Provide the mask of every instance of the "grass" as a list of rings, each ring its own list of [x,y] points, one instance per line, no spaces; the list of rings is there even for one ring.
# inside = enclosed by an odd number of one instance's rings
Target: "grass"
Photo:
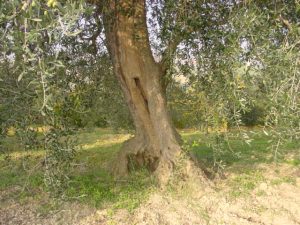
[[[75,201],[93,206],[99,208],[109,205],[112,210],[122,208],[132,211],[142,203],[156,187],[156,183],[149,173],[145,170],[135,171],[128,177],[121,179],[114,179],[108,171],[112,165],[114,159],[123,141],[129,138],[130,134],[122,133],[115,134],[111,129],[100,129],[96,128],[89,131],[79,131],[76,135],[77,141],[82,147],[77,155],[70,178],[70,184],[65,191],[65,196],[71,201]],[[257,166],[262,163],[270,163],[274,161],[272,149],[268,148],[268,138],[261,134],[252,135],[253,140],[251,145],[246,144],[236,135],[228,138],[229,145],[221,143],[224,148],[221,153],[216,154],[211,146],[206,143],[216,138],[214,134],[206,134],[193,131],[181,133],[189,149],[203,162],[209,167],[213,166],[215,160],[221,160],[226,167],[227,171],[234,172],[236,175],[228,181],[233,196],[237,197],[246,195],[252,191],[264,178],[261,171],[257,170]],[[43,181],[42,167],[35,170],[30,170],[43,156],[43,152],[39,151],[28,151],[25,155],[19,150],[14,137],[9,137],[6,141],[6,147],[11,146],[11,157],[10,158],[3,154],[0,157],[0,191],[12,189],[17,186],[22,192],[15,195],[16,199],[26,199],[27,197],[39,199],[45,195],[45,187]],[[289,142],[284,145],[281,152],[281,157],[277,158],[280,162],[289,164],[295,166],[299,166],[299,154],[300,144],[296,142]],[[43,215],[46,211],[52,209],[54,204],[50,203],[41,209]],[[291,178],[274,181],[274,185],[284,182],[294,182]],[[294,156],[287,159],[283,156],[290,154]],[[26,154],[31,156],[26,158]]]
[[[251,191],[255,189],[257,185],[265,180],[264,176],[262,175],[261,171],[250,171],[250,172],[234,176],[234,177],[229,180],[230,191],[230,195],[233,197],[237,197],[249,195]]]
[[[149,172],[145,170],[135,171],[128,177],[121,179],[114,179],[109,172],[110,161],[112,162],[123,141],[129,138],[129,134],[114,134],[111,129],[95,129],[92,131],[79,131],[76,135],[77,140],[81,147],[76,157],[72,171],[70,176],[69,185],[65,191],[66,199],[83,203],[99,208],[109,204],[112,209],[125,208],[131,211],[147,198],[156,185]],[[0,155],[0,191],[9,190],[16,186],[19,191],[10,195],[17,200],[21,200],[27,197],[31,199],[33,197],[37,199],[44,195],[45,188],[43,181],[43,174],[36,171],[32,173],[23,168],[35,165],[43,157],[43,153],[35,154],[38,150],[22,152],[16,149],[12,140],[15,138],[10,136],[8,142],[6,139],[6,146],[12,145],[11,153],[9,157],[4,154]],[[43,204],[46,206],[41,208],[42,212],[52,209],[56,204],[49,202],[49,204]],[[25,155],[30,155],[35,157],[30,157],[24,158]]]
[[[272,163],[275,161],[281,163],[288,163],[296,166],[300,164],[300,154],[299,156],[300,143],[296,141],[287,141],[280,149],[276,159],[274,150],[270,147],[269,138],[261,133],[257,133],[255,134],[251,134],[252,142],[249,144],[245,143],[239,135],[235,134],[230,137],[224,137],[229,141],[219,144],[222,146],[222,150],[216,153],[213,148],[213,147],[207,144],[215,141],[215,134],[202,135],[200,134],[185,135],[185,138],[189,144],[189,150],[193,152],[197,157],[200,160],[208,167],[212,167],[215,161],[221,161],[227,168],[231,168],[235,172],[238,166],[239,171],[243,173],[250,169],[255,169],[256,166],[262,163]],[[287,154],[292,154],[293,159],[287,159]]]
[[[236,198],[248,196],[260,183],[264,182],[269,179],[263,175],[265,171],[260,165],[265,164],[282,163],[291,165],[297,167],[300,165],[300,143],[296,141],[288,141],[282,145],[275,161],[275,154],[273,149],[269,147],[270,145],[270,138],[259,131],[254,133],[248,133],[249,137],[254,140],[249,144],[245,143],[238,133],[233,133],[231,136],[223,138],[229,143],[220,141],[220,145],[223,149],[216,153],[213,148],[214,147],[207,143],[213,143],[217,140],[215,134],[206,134],[206,135],[199,133],[185,134],[184,137],[187,143],[188,149],[196,155],[197,159],[201,161],[205,166],[213,171],[220,161],[225,168],[226,173],[233,175],[228,178],[226,182],[227,186],[229,186],[229,196]],[[284,183],[295,184],[295,178],[289,176],[285,176],[271,181],[271,185],[278,185]]]
[[[271,182],[272,185],[279,185],[283,183],[288,183],[294,185],[296,184],[296,179],[294,177],[288,176],[283,176],[285,177],[281,177],[273,180]]]
[[[93,170],[98,167],[93,167],[93,169],[87,168],[87,171],[83,172],[78,172],[71,177],[70,184],[66,191],[66,195],[71,199],[76,199],[80,202],[88,203],[96,207],[101,207],[111,203],[113,208],[125,208],[129,210],[132,210],[138,206],[141,201],[145,199],[154,187],[154,182],[150,179],[148,179],[149,175],[147,171],[138,171],[134,172],[128,178],[124,178],[124,180],[116,180],[106,171],[104,169],[98,168],[98,170]]]

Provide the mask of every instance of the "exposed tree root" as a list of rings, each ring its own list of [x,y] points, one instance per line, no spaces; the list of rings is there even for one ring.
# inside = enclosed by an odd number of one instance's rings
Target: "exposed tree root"
[[[131,171],[136,170],[142,168],[147,168],[157,178],[158,184],[162,187],[166,186],[170,180],[179,179],[183,181],[190,179],[197,179],[204,183],[210,183],[207,175],[203,169],[199,167],[197,162],[196,162],[189,156],[181,150],[178,144],[174,144],[173,146],[169,145],[164,147],[165,150],[159,150],[157,145],[154,146],[141,137],[137,136],[125,142],[117,156],[116,161],[113,168],[113,174],[118,177],[123,177],[128,175]],[[173,147],[174,148],[179,148],[178,150],[174,151],[170,151],[168,150]],[[169,154],[173,152],[174,154]]]

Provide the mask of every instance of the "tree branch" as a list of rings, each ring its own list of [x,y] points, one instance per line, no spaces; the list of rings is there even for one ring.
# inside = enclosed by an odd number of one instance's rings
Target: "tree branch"
[[[192,24],[188,21],[194,20],[200,16],[198,9],[202,1],[202,0],[191,1],[187,0],[180,0],[175,8],[175,11],[171,10],[169,13],[169,18],[175,18],[173,24],[171,21],[172,27],[173,32],[171,33],[171,37],[164,52],[162,54],[162,58],[160,62],[164,74],[166,74],[167,70],[170,68],[172,60],[179,44],[184,40],[190,37],[190,33],[191,34],[199,28],[194,23]]]
[[[162,54],[162,58],[160,62],[162,70],[163,70],[163,74],[166,74],[167,70],[170,68],[171,64],[171,60],[173,57],[176,51],[177,47],[183,39],[180,34],[173,34],[173,37],[169,42],[166,49],[165,50]]]

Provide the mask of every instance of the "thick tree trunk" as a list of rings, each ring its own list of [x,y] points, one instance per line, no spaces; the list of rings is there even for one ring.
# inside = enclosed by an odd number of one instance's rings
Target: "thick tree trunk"
[[[127,173],[130,168],[130,164],[138,166],[145,166],[156,174],[161,183],[165,183],[168,179],[174,167],[176,160],[180,154],[181,150],[179,143],[178,135],[172,124],[166,105],[166,101],[161,84],[161,79],[164,74],[162,68],[153,58],[149,43],[146,21],[145,0],[128,1],[124,0],[117,3],[114,1],[110,1],[107,12],[104,16],[105,30],[107,45],[113,61],[114,71],[118,79],[133,118],[136,130],[134,138],[127,141],[121,149],[116,168],[117,173],[123,175]]]

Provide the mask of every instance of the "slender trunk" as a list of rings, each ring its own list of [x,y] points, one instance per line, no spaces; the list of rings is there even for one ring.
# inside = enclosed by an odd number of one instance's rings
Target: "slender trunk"
[[[130,167],[130,163],[139,166],[146,166],[158,176],[159,180],[163,183],[168,180],[169,176],[173,170],[174,164],[181,151],[178,141],[178,135],[172,124],[166,105],[166,99],[161,84],[161,78],[163,75],[163,71],[160,65],[154,60],[149,43],[146,21],[145,0],[128,1],[124,0],[117,3],[114,0],[109,2],[109,12],[104,15],[105,32],[108,48],[113,62],[115,75],[117,76],[132,116],[136,130],[135,137],[126,142],[121,149],[116,170],[118,174],[126,174]]]

